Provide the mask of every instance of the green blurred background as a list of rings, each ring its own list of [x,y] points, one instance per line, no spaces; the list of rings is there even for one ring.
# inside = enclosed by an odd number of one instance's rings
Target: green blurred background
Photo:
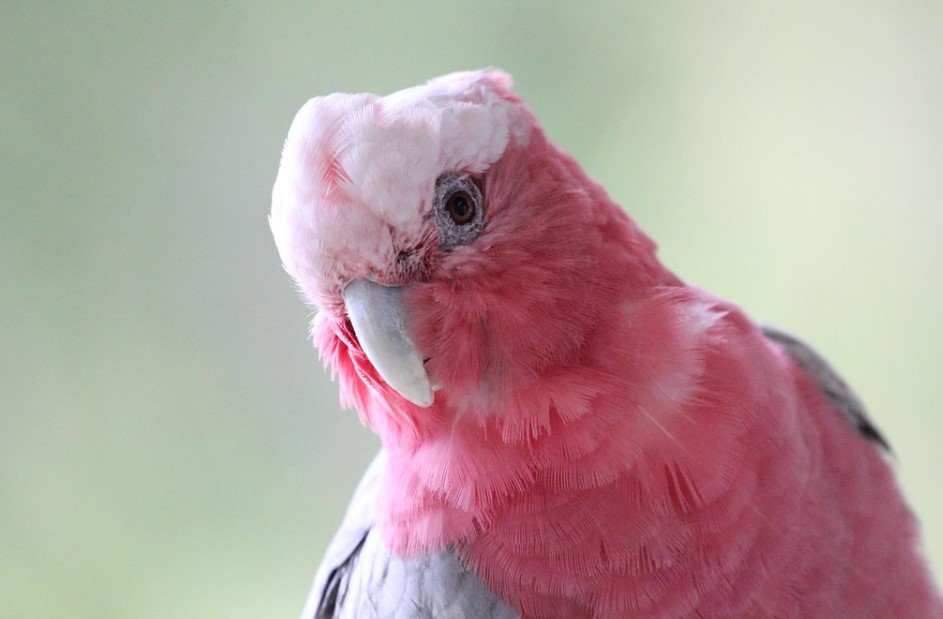
[[[280,267],[265,219],[282,141],[296,109],[310,96],[336,91],[389,92],[453,70],[495,65],[508,69],[552,137],[578,158],[660,243],[663,259],[683,277],[740,303],[754,316],[798,332],[824,352],[857,388],[896,449],[900,478],[925,527],[927,549],[940,575],[943,564],[943,353],[943,2],[639,3],[377,2],[259,3],[0,2],[0,617],[295,618],[319,559],[376,441],[350,411],[342,411],[306,335],[308,314]]]

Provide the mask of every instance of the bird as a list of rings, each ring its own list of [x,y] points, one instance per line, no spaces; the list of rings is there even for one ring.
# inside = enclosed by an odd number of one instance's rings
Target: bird
[[[784,331],[755,322],[739,307],[679,278],[658,260],[655,243],[579,164],[548,137],[506,73],[494,68],[452,73],[388,95],[335,93],[309,100],[290,123],[273,189],[269,223],[282,264],[314,314],[310,334],[338,386],[339,396],[381,440],[382,448],[364,476],[315,576],[302,618],[506,618],[943,617],[943,602],[920,549],[919,525],[896,484],[890,447],[854,392],[814,349]]]

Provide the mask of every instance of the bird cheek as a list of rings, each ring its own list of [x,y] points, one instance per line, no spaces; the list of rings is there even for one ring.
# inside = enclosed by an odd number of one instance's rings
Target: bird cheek
[[[434,388],[442,389],[447,397],[454,402],[478,391],[485,366],[485,352],[487,348],[487,334],[483,324],[466,313],[452,283],[442,282],[430,282],[406,288],[405,305],[410,317],[411,333],[425,360],[426,369]]]

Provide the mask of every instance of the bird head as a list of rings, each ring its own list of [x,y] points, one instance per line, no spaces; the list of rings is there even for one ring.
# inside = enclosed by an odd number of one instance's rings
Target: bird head
[[[654,256],[654,245],[576,164],[546,139],[533,114],[511,90],[511,77],[497,69],[450,74],[385,97],[369,94],[335,94],[310,100],[300,109],[289,130],[274,188],[270,224],[284,266],[306,299],[318,309],[312,330],[324,360],[341,376],[341,393],[376,430],[381,424],[421,431],[423,424],[468,412],[486,416],[508,409],[515,397],[561,367],[578,362],[585,341],[609,306],[665,277]]]

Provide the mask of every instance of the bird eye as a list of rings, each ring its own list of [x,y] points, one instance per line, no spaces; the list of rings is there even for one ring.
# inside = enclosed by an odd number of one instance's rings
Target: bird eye
[[[460,190],[451,194],[447,199],[445,205],[445,209],[451,217],[455,224],[462,225],[467,224],[473,220],[476,210],[473,202],[471,198],[465,191]]]
[[[439,248],[446,250],[469,243],[475,239],[484,227],[483,199],[481,191],[478,186],[468,174],[457,172],[446,172],[437,179],[435,191],[434,214],[439,236]]]

